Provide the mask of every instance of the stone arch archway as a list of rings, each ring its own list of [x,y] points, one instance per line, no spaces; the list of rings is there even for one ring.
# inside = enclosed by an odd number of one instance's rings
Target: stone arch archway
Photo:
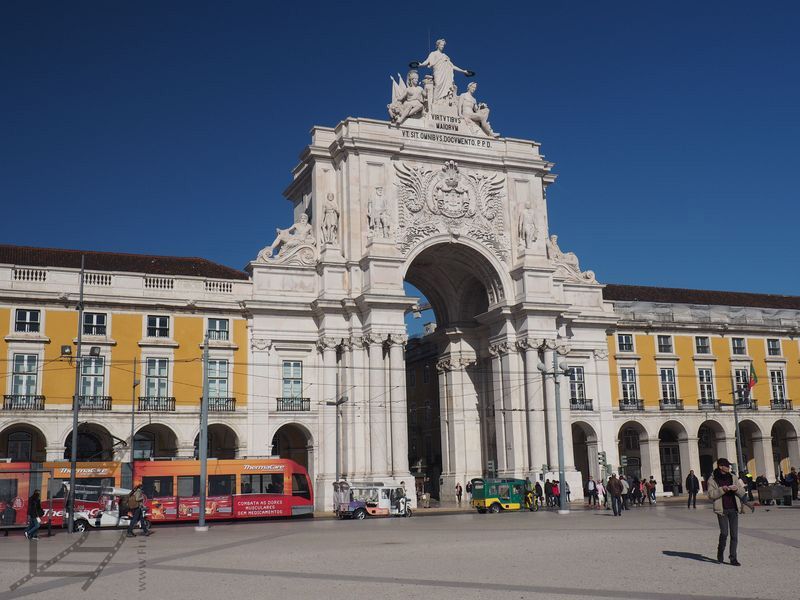
[[[700,474],[700,479],[707,480],[710,476],[716,466],[716,462],[718,458],[727,456],[727,450],[728,436],[722,424],[718,421],[710,419],[705,421],[699,426],[697,435],[698,439],[698,450]]]
[[[151,423],[138,429],[134,436],[134,460],[147,460],[151,458],[171,458],[177,456],[178,448],[178,443],[177,436],[173,429],[166,425],[159,423]]]
[[[10,460],[14,462],[43,462],[46,458],[46,438],[42,431],[33,425],[25,423],[16,423],[6,426],[0,433],[0,458]]]
[[[213,423],[208,425],[208,457],[220,459],[233,459],[237,457],[239,449],[239,439],[234,429],[226,425],[218,423]],[[199,456],[199,432],[194,439],[195,456]]]
[[[78,434],[77,461],[81,462],[110,461],[114,459],[114,441],[110,432],[104,426],[94,423],[87,422],[78,424]],[[69,460],[71,456],[72,432],[70,431],[67,435],[64,444],[64,459]]]
[[[651,451],[654,444],[657,448],[657,440],[651,441],[650,435],[642,423],[635,421],[627,421],[621,425],[618,431],[618,445],[620,460],[620,466],[619,471],[627,476],[641,479],[642,475],[649,475],[648,471],[652,471],[653,460]]]
[[[786,419],[779,419],[773,423],[771,428],[772,448],[774,467],[776,474],[786,474],[790,472],[791,466],[800,469],[800,444],[796,427]]]
[[[765,434],[762,428],[756,421],[749,419],[740,420],[739,428],[743,459],[743,466],[736,465],[738,470],[744,470],[755,475],[765,475],[769,481],[775,481],[775,475],[771,440],[768,434]],[[737,462],[729,457],[732,463]]]
[[[694,448],[690,448],[688,441],[688,433],[686,427],[680,422],[676,420],[670,420],[662,424],[659,430],[659,449],[661,488],[664,492],[682,493],[686,476],[693,467],[690,454]],[[659,473],[650,473],[658,479]]]
[[[280,426],[273,435],[272,440],[272,455],[278,457],[293,460],[308,470],[311,477],[314,478],[311,472],[313,469],[313,439],[311,434],[305,426],[295,423],[287,423]]]
[[[598,461],[597,447],[598,441],[598,437],[595,428],[591,425],[583,421],[576,421],[572,423],[573,452],[576,468],[581,474],[583,482],[587,482],[589,475],[597,479],[602,478],[604,474],[601,471]]]

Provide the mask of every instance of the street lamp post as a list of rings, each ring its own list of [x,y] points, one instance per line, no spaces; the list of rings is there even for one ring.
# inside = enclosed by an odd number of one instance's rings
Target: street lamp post
[[[78,323],[76,357],[76,367],[73,403],[72,435],[71,439],[69,492],[67,500],[68,506],[68,532],[72,534],[74,527],[74,508],[76,477],[76,468],[78,444],[78,431],[80,400],[80,393],[82,354],[82,336],[83,322],[85,257],[81,254],[81,262],[78,310]]]
[[[208,362],[209,360],[209,337],[207,332],[204,339],[203,352],[203,395],[201,401],[201,413],[199,439],[200,479],[200,495],[199,518],[198,524],[195,528],[196,531],[203,532],[209,531],[205,520],[206,511],[207,492],[206,481],[207,477],[208,439],[208,406],[209,384]]]
[[[567,503],[565,469],[564,458],[563,429],[561,411],[560,388],[560,376],[569,372],[569,368],[564,365],[558,365],[558,353],[553,350],[553,362],[552,371],[548,372],[544,363],[540,362],[537,366],[538,370],[545,376],[550,375],[554,377],[554,393],[556,417],[558,460],[560,491],[560,497],[559,514],[569,514],[569,507]]]

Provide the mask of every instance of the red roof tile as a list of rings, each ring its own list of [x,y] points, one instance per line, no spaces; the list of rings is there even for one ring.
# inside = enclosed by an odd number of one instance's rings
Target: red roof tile
[[[646,302],[749,307],[800,310],[800,297],[779,295],[738,292],[718,291],[627,285],[609,284],[604,287],[604,299],[611,301],[625,301],[629,302],[640,301]]]

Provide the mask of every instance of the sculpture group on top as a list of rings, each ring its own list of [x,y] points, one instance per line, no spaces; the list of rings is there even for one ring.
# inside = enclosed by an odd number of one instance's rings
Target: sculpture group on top
[[[558,235],[552,234],[547,241],[547,256],[553,264],[559,267],[561,274],[570,280],[584,283],[597,283],[594,271],[589,270],[585,271],[580,271],[579,261],[575,253],[571,252],[563,252],[557,244]]]
[[[297,222],[287,229],[276,228],[276,237],[272,244],[261,250],[258,255],[258,260],[262,262],[281,262],[289,264],[314,264],[316,240],[313,234],[313,228],[306,213],[302,213]],[[277,255],[272,256],[277,248]]]
[[[466,133],[477,135],[483,134],[489,137],[499,137],[498,133],[494,132],[488,120],[490,108],[484,103],[479,103],[474,96],[478,84],[473,81],[468,84],[467,91],[459,95],[455,79],[456,72],[472,77],[476,73],[456,66],[444,52],[446,41],[440,38],[436,43],[436,49],[429,54],[425,61],[409,63],[411,68],[404,81],[399,73],[396,80],[392,78],[392,102],[387,106],[390,118],[394,124],[401,125],[410,117],[422,118],[429,126],[440,129],[460,131],[459,121]],[[430,68],[432,73],[425,76],[421,87],[417,68]],[[437,122],[435,115],[442,117],[452,117],[444,122]]]

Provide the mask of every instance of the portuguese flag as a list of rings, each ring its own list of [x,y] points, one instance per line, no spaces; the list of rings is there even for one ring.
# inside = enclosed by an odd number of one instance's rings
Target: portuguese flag
[[[748,386],[748,390],[752,390],[755,386],[758,381],[758,379],[752,363],[751,362],[750,368],[749,381]]]

